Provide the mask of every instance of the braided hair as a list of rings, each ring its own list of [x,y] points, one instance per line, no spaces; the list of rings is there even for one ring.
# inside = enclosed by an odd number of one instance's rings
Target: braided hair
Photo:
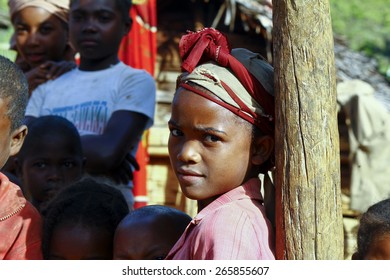
[[[59,191],[56,195],[47,205],[42,213],[44,221],[43,228],[42,248],[44,259],[48,259],[50,252],[50,244],[54,230],[61,224],[70,223],[76,225],[81,225],[98,229],[107,232],[112,236],[112,241],[117,226],[122,219],[130,212],[122,193],[118,190],[108,185],[99,182],[92,178],[87,177]]]

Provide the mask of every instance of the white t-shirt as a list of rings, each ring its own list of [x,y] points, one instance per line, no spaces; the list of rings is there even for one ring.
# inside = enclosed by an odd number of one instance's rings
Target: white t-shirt
[[[98,135],[102,134],[108,121],[113,113],[118,110],[125,110],[140,113],[146,115],[149,119],[147,124],[147,128],[152,127],[155,109],[156,87],[153,77],[145,71],[136,69],[119,62],[119,63],[107,69],[96,71],[83,71],[75,69],[62,75],[58,78],[43,84],[33,91],[26,110],[26,116],[38,117],[46,115],[58,115],[64,117],[73,123],[76,127],[81,135],[91,134]]]

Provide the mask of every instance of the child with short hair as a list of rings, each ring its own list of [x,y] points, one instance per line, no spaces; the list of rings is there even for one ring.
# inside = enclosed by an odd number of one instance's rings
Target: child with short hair
[[[37,210],[26,200],[18,186],[14,184],[2,173],[0,173],[0,259],[16,259],[20,260],[29,259],[42,259],[41,244],[41,219]],[[14,63],[0,55],[0,168],[3,167],[9,156],[15,155],[19,150],[22,145],[27,132],[27,128],[23,123],[23,118],[28,98],[28,86],[26,78],[22,72]]]
[[[360,223],[358,231],[357,242],[357,252],[353,253],[352,259],[357,260],[390,260],[390,199],[385,199],[369,207],[360,219]]]
[[[44,84],[34,91],[28,105],[26,112],[26,121],[44,115],[60,115],[71,121],[77,128],[81,136],[84,153],[86,157],[86,172],[95,176],[106,176],[121,184],[130,205],[132,197],[132,164],[136,165],[133,160],[143,132],[153,124],[155,101],[155,83],[153,77],[145,71],[132,68],[119,60],[118,51],[122,39],[129,31],[132,23],[129,14],[132,0],[72,0],[70,4],[70,16],[69,25],[71,42],[80,55],[80,63],[79,67],[63,75],[57,79]]]
[[[22,188],[26,193],[30,195],[30,201],[40,212],[42,204],[46,202],[60,189],[78,180],[83,176],[85,160],[82,149],[80,137],[77,130],[73,124],[63,117],[57,116],[44,116],[36,119],[29,124],[28,128],[29,132],[19,153],[16,155],[15,162],[17,174],[21,181]]]
[[[121,260],[161,260],[165,258],[170,250],[180,237],[191,220],[190,216],[183,212],[171,207],[160,205],[149,205],[137,209],[129,213],[121,222],[118,226],[114,238],[114,259]]]
[[[76,67],[74,59],[75,52],[69,43],[68,28],[68,22],[69,0],[48,0],[44,1],[38,0],[8,0],[10,18],[14,28],[14,33],[11,40],[11,48],[17,50],[17,57],[16,62],[19,63],[28,79],[30,93],[41,84],[51,79],[55,79],[64,73]]]
[[[273,68],[259,55],[244,49],[231,49],[223,33],[211,28],[206,28],[197,32],[192,32],[182,37],[179,46],[184,73],[178,78],[176,91],[172,103],[172,112],[169,124],[170,133],[168,147],[171,164],[185,196],[198,201],[198,213],[169,254],[166,259],[274,259],[274,239],[272,226],[266,215],[263,198],[260,191],[261,183],[258,174],[267,172],[273,165],[274,145],[274,121]]]
[[[113,258],[113,241],[115,230],[119,223],[129,212],[126,202],[121,192],[109,185],[99,182],[92,178],[85,178],[59,191],[55,197],[49,202],[43,212],[44,221],[42,246],[44,259],[71,260],[108,260]]]

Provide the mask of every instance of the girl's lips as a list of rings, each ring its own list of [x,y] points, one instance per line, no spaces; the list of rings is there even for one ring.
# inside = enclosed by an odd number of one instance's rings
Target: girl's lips
[[[177,177],[180,183],[186,185],[192,185],[197,183],[204,178],[204,175],[200,174],[200,173],[192,171],[180,171],[180,169],[177,173]]]
[[[40,62],[45,60],[45,58],[44,54],[29,54],[27,55],[26,56],[26,60],[31,62],[34,63]]]
[[[96,41],[92,40],[83,40],[85,41],[81,41],[80,44],[83,47],[93,47],[99,44]]]

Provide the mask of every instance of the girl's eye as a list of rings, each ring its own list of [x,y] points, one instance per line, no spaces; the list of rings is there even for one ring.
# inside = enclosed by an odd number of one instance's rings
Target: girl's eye
[[[173,136],[177,137],[182,135],[182,132],[179,130],[174,128],[170,130],[172,136]]]
[[[27,31],[27,27],[22,25],[17,25],[15,29],[17,33],[27,32],[25,31]]]
[[[36,162],[32,165],[35,167],[40,168],[45,168],[46,167],[46,163],[44,162]]]
[[[221,140],[221,138],[217,136],[211,134],[207,134],[204,139],[207,142],[217,142]]]
[[[99,19],[100,22],[106,22],[110,21],[111,18],[106,16],[100,16]]]
[[[71,13],[70,19],[74,21],[75,22],[80,22],[83,18],[81,14],[77,13],[73,13],[72,15]]]
[[[105,22],[109,22],[111,20],[112,16],[110,13],[103,13],[98,15],[100,16],[98,17],[99,21],[104,23]]]
[[[67,161],[63,163],[64,166],[68,168],[71,168],[75,166],[75,163],[72,161]]]
[[[54,29],[50,26],[42,26],[40,29],[40,33],[44,34],[48,34]]]

